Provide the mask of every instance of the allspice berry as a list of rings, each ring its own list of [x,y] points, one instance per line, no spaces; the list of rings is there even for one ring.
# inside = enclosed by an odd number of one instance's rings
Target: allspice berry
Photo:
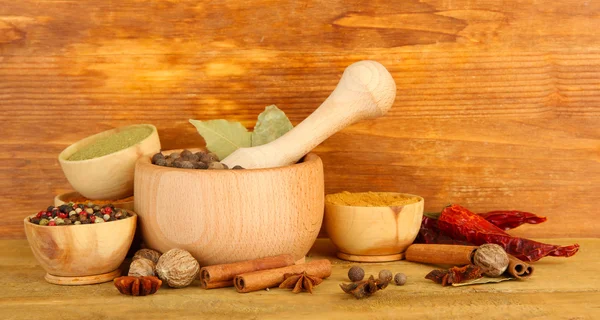
[[[361,267],[355,266],[354,266],[350,268],[348,272],[348,278],[353,282],[355,282],[360,281],[364,279],[365,272],[364,271]]]
[[[136,252],[133,257],[132,260],[134,260],[142,258],[148,259],[155,263],[155,265],[158,261],[161,255],[159,252],[151,249],[141,249],[137,251]]]
[[[393,276],[392,272],[389,270],[385,269],[380,271],[378,276],[380,280],[387,282],[389,282],[392,280]]]
[[[509,259],[507,254],[503,248],[499,245],[495,244],[483,244],[476,250],[473,259],[474,264],[480,267],[485,275],[492,277],[497,277],[501,275],[505,272],[507,268],[509,263]]]
[[[130,265],[128,276],[133,276],[137,277],[146,276],[155,276],[155,263],[149,259],[143,258],[139,258],[132,261]]]
[[[407,280],[407,276],[405,274],[401,273],[397,273],[394,277],[394,283],[399,286],[401,286],[405,284]]]
[[[196,277],[200,269],[199,264],[195,258],[187,251],[180,249],[171,249],[165,253],[160,257],[156,266],[156,273],[160,279],[166,282],[170,287],[177,288],[185,287],[191,284]]]

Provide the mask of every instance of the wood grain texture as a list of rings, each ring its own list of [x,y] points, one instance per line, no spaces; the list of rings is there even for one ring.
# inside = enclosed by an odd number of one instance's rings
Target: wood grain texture
[[[323,221],[324,201],[324,176],[322,160],[313,153],[307,155],[301,163],[283,167],[255,170],[194,170],[154,166],[149,159],[140,158],[135,165],[134,207],[140,218],[140,226],[145,245],[162,253],[174,248],[187,250],[203,265],[223,264],[284,254],[292,254],[294,261],[303,259],[317,238]]]
[[[56,276],[51,279],[57,284],[59,277],[68,277],[65,282],[79,281],[82,285],[86,276],[96,276],[117,270],[125,258],[133,240],[136,228],[137,214],[125,219],[98,224],[89,224],[77,226],[58,226],[52,227],[36,225],[24,219],[24,229],[33,254],[39,263],[49,275]],[[119,275],[114,273],[113,278],[103,279],[108,282]]]
[[[335,250],[328,240],[318,240],[310,255],[312,260],[326,257],[332,260],[332,275],[310,293],[294,294],[284,289],[265,290],[244,294],[237,293],[234,288],[203,290],[198,279],[188,288],[172,289],[164,285],[155,295],[134,298],[121,295],[111,283],[77,287],[65,287],[48,284],[43,279],[43,271],[32,256],[26,242],[22,240],[0,240],[0,309],[3,317],[10,319],[130,319],[134,318],[155,319],[173,318],[244,319],[351,319],[359,318],[398,319],[453,319],[597,319],[600,315],[600,277],[596,271],[600,266],[600,257],[595,249],[600,246],[600,239],[551,239],[560,244],[580,243],[582,250],[571,258],[545,258],[535,264],[536,270],[530,279],[523,281],[506,281],[502,283],[450,288],[444,287],[424,278],[434,267],[405,261],[362,264],[366,274],[376,276],[381,269],[405,273],[408,281],[404,286],[391,285],[368,299],[360,300],[342,292],[338,284],[348,282],[347,271],[354,264],[333,258]],[[81,298],[91,296],[108,307],[92,308],[81,303]]]
[[[378,60],[387,67],[397,83],[397,101],[385,117],[358,123],[329,138],[315,150],[324,161],[326,192],[351,191],[400,191],[424,196],[426,211],[434,211],[449,203],[460,203],[477,212],[508,208],[531,211],[550,218],[544,225],[519,227],[514,233],[533,237],[600,236],[600,223],[595,214],[600,198],[600,43],[599,22],[600,2],[579,0],[542,2],[530,0],[511,2],[490,0],[326,1],[176,1],[130,0],[116,1],[82,0],[14,1],[0,0],[0,146],[4,151],[0,157],[1,238],[24,238],[21,219],[52,203],[54,195],[71,190],[59,167],[57,155],[64,147],[88,135],[119,126],[136,123],[156,124],[164,149],[200,146],[204,143],[187,120],[219,118],[238,120],[250,128],[265,105],[276,104],[297,124],[306,117],[332,92],[345,66],[362,59]]]
[[[419,196],[417,202],[409,203],[401,206],[377,207],[344,206],[326,202],[325,207],[324,225],[328,235],[339,250],[338,257],[346,259],[351,255],[353,261],[392,261],[400,259],[397,254],[403,253],[413,242],[419,233],[424,209],[424,200]],[[410,199],[413,195],[403,195]],[[389,259],[385,259],[386,255]]]

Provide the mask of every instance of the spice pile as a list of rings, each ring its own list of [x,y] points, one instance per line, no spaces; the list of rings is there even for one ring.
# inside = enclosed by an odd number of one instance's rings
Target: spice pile
[[[459,205],[446,206],[440,214],[425,214],[422,219],[421,227],[415,243],[427,243],[480,245],[488,243],[493,243],[499,245],[509,254],[523,261],[530,262],[537,261],[546,256],[569,257],[577,253],[580,245],[562,246],[546,244],[527,239],[512,236],[504,231],[526,223],[535,224],[543,222],[547,219],[530,213],[518,211],[500,211],[484,214],[476,214]]]
[[[82,148],[73,154],[67,159],[70,161],[76,161],[87,160],[104,156],[130,147],[140,142],[148,137],[152,132],[151,128],[144,126],[134,126],[97,140],[90,144]]]
[[[180,153],[176,152],[170,154],[166,156],[161,152],[156,154],[152,157],[152,164],[161,166],[190,169],[207,169],[212,170],[225,169],[229,169],[227,165],[219,162],[219,159],[215,153],[199,152],[193,153],[186,149]],[[230,169],[243,169],[243,167],[237,165]]]
[[[125,210],[115,208],[112,204],[103,206],[78,204],[69,203],[57,207],[51,206],[46,209],[39,212],[36,215],[29,218],[29,222],[40,225],[45,226],[74,225],[109,222],[112,221],[121,220],[133,216],[133,215]]]
[[[78,203],[87,204],[89,205],[90,203],[96,205],[101,206],[109,204],[120,204],[129,202],[133,202],[134,199],[133,196],[128,197],[120,199],[108,200],[95,200],[86,198],[80,195],[67,200],[64,202],[71,203]]]
[[[357,206],[370,207],[393,206],[402,206],[419,202],[421,198],[414,196],[406,195],[397,193],[385,192],[375,192],[351,193],[347,191],[333,194],[326,195],[326,203],[342,206]]]
[[[199,264],[195,258],[187,251],[180,249],[174,248],[161,255],[158,251],[147,249],[142,249],[137,251],[132,259],[129,270],[128,275],[114,279],[114,284],[121,294],[136,296],[142,296],[156,293],[164,281],[169,287],[176,288],[181,288],[189,286],[196,278],[200,269]]]
[[[357,266],[352,266],[348,272],[348,277],[352,282],[347,284],[345,283],[340,284],[341,289],[346,293],[353,295],[357,299],[369,297],[378,291],[384,289],[393,281],[397,286],[401,286],[405,284],[407,279],[406,275],[402,273],[398,273],[394,276],[390,270],[385,269],[380,271],[376,280],[372,274],[367,280],[364,280],[365,273],[363,269]]]

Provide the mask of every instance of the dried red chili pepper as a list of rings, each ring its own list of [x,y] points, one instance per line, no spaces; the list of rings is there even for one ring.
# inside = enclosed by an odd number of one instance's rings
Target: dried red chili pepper
[[[485,219],[501,229],[506,230],[513,229],[525,223],[530,224],[536,224],[544,222],[548,219],[545,217],[538,216],[532,213],[514,210],[508,211],[494,211],[486,213],[479,213],[479,215],[485,218]]]
[[[422,218],[422,223],[417,237],[414,242],[416,243],[435,244],[450,244],[473,245],[471,243],[464,241],[452,239],[452,238],[444,234],[442,234],[437,225],[438,221],[432,216],[440,214],[426,214]]]
[[[482,277],[482,271],[479,266],[471,265],[467,265],[462,267],[453,267],[447,270],[442,270],[436,269],[427,274],[425,278],[431,280],[444,286],[480,278]]]
[[[471,212],[465,208],[458,205],[452,205],[445,208],[440,215],[437,225],[442,234],[445,234],[453,239],[467,241],[476,245],[488,243],[494,243],[503,247],[507,253],[512,255],[524,261],[536,261],[546,256],[559,256],[568,257],[573,255],[579,250],[579,245],[575,244],[570,246],[562,246],[546,244],[522,238],[514,237],[508,234],[481,216]]]

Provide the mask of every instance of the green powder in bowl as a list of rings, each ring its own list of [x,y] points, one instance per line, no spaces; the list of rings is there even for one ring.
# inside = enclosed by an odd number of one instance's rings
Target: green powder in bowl
[[[86,160],[100,157],[128,148],[147,138],[152,132],[151,128],[143,126],[135,126],[137,127],[132,127],[111,135],[101,138],[82,148],[68,158],[69,161],[75,161]]]

